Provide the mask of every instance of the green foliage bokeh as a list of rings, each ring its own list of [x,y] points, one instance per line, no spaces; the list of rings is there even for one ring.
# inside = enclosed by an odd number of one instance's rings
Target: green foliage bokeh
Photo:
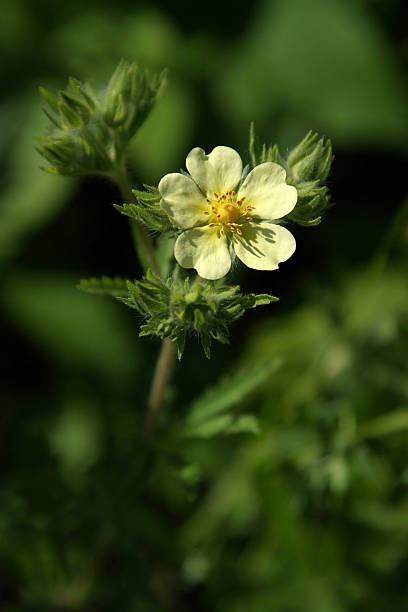
[[[68,610],[273,612],[344,612],[367,609],[377,612],[407,609],[408,531],[408,355],[407,214],[392,219],[406,200],[405,180],[408,133],[404,2],[372,0],[262,0],[230,9],[212,1],[193,16],[190,3],[72,2],[62,5],[46,0],[2,0],[0,32],[1,72],[0,213],[1,323],[3,339],[0,397],[0,451],[2,470],[0,501],[0,605],[6,612]],[[155,71],[169,67],[168,90],[132,142],[129,154],[135,186],[157,183],[163,174],[182,168],[186,153],[195,145],[208,150],[220,143],[237,148],[245,158],[249,121],[254,120],[262,141],[277,142],[284,151],[311,129],[331,138],[336,156],[329,183],[336,205],[318,228],[297,229],[298,253],[276,273],[251,273],[238,268],[234,273],[244,289],[279,295],[282,301],[245,316],[234,327],[231,346],[216,346],[211,362],[189,347],[168,397],[161,430],[153,447],[141,436],[147,395],[159,344],[138,336],[138,317],[108,298],[85,295],[75,288],[80,277],[123,274],[135,279],[139,272],[125,220],[113,209],[120,196],[107,181],[67,179],[43,174],[35,145],[45,128],[38,87],[63,88],[69,75],[97,84],[106,79],[122,57]]]

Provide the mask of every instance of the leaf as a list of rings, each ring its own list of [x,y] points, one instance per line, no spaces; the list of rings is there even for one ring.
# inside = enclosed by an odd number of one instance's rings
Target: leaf
[[[359,427],[359,434],[361,438],[376,438],[406,430],[408,429],[408,407],[404,407],[386,414],[382,415],[364,423],[361,423]]]
[[[265,382],[272,374],[276,373],[281,364],[280,360],[276,359],[249,367],[245,368],[220,380],[216,386],[205,392],[191,407],[185,421],[185,436],[207,437],[214,435],[250,431],[254,432],[258,430],[256,418],[249,415],[236,416],[229,412],[234,406],[238,405]]]
[[[81,279],[79,284],[77,286],[78,289],[90,293],[102,295],[110,295],[114,297],[126,297],[128,294],[128,290],[126,280],[120,277],[113,277],[103,276],[100,278],[93,277],[88,279]]]

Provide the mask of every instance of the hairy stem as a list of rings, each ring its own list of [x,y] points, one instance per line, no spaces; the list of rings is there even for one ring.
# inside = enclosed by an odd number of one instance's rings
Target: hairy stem
[[[158,416],[165,396],[165,392],[171,377],[176,359],[177,350],[176,343],[166,338],[162,344],[160,352],[157,361],[148,399],[148,410],[146,422],[146,432],[149,436],[153,434],[156,427]],[[160,272],[153,244],[149,236],[145,227],[140,223],[132,219],[131,222],[131,231],[135,247],[141,262],[145,270],[149,268],[159,276]],[[129,203],[135,200],[132,192],[130,188],[125,166],[122,166],[112,177],[117,184],[121,192],[124,201]]]
[[[177,350],[176,343],[166,338],[163,342],[158,358],[150,390],[148,401],[148,411],[146,423],[146,434],[152,435],[156,427],[158,417],[164,398],[166,389],[172,375],[176,359]]]

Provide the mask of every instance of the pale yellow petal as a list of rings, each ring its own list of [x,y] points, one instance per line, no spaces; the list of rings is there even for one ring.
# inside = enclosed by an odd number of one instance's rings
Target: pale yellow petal
[[[286,177],[285,169],[273,162],[268,162],[256,166],[247,176],[239,191],[238,198],[239,199],[245,196],[245,203],[255,207],[249,214],[255,218],[270,220],[280,219],[292,211],[296,204],[297,198],[297,191],[295,187],[287,185],[285,181]]]
[[[296,243],[292,234],[284,227],[274,224],[269,221],[264,221],[257,223],[247,223],[242,227],[243,232],[242,236],[234,235],[234,240],[233,244],[235,252],[239,259],[246,265],[251,268],[259,270],[273,270],[278,268],[279,263],[287,260],[294,252],[296,247]]]
[[[163,177],[160,182],[158,188],[162,198],[161,205],[168,215],[173,224],[181,229],[185,229],[204,224],[208,221],[208,216],[204,215],[204,211],[208,210],[208,206],[202,194],[195,183],[191,178],[178,173],[171,173]]]
[[[221,278],[227,274],[231,266],[231,258],[228,247],[226,236],[220,236],[217,228],[212,228],[206,226],[188,230],[182,233],[178,238],[175,245],[175,258],[182,267],[187,268],[195,268],[200,276],[206,279],[213,280]]]
[[[192,150],[187,157],[186,162],[186,166],[190,174],[199,186],[205,195],[211,199],[214,199],[214,193],[221,194],[231,190],[235,190],[240,180],[242,172],[242,162],[240,156],[234,149],[223,146],[218,146],[207,156],[203,149],[197,147]]]

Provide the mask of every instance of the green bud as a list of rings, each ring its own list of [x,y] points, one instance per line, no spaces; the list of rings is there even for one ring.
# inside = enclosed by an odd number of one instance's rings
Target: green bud
[[[314,226],[319,224],[325,211],[332,206],[327,188],[324,183],[330,171],[332,160],[332,149],[330,140],[319,139],[317,133],[309,132],[306,136],[289,154],[285,166],[287,170],[287,182],[295,186],[298,191],[298,200],[294,210],[286,217],[292,221],[304,226]]]
[[[97,94],[88,85],[71,78],[66,89],[54,96],[44,89],[39,89],[47,105],[44,111],[53,127],[48,137],[40,139],[39,153],[51,163],[45,170],[62,175],[76,175],[102,173],[107,174],[114,172],[122,162],[126,147],[153,107],[164,81],[164,75],[151,75],[139,68],[136,64],[122,61],[112,76],[107,87]]]
[[[181,358],[184,348],[186,337],[190,335],[198,336],[206,355],[209,359],[212,340],[216,340],[222,343],[229,343],[229,326],[242,316],[246,309],[273,302],[278,299],[267,294],[257,295],[253,294],[243,295],[238,286],[232,287],[226,286],[220,281],[214,282],[201,279],[192,283],[184,269],[177,267],[175,273],[166,282],[149,271],[141,281],[127,283],[129,293],[128,297],[118,297],[118,299],[128,306],[135,309],[146,319],[141,328],[140,336],[155,335],[163,339],[168,338],[177,343],[179,358]]]
[[[318,134],[310,131],[305,137],[290,153],[287,159],[287,166],[290,176],[294,182],[313,181],[320,181],[321,183],[325,181],[330,170],[332,158],[332,149],[330,140],[318,139]]]
[[[250,124],[249,149],[252,167],[265,162],[276,162],[285,168],[287,175],[286,182],[296,187],[298,193],[297,206],[284,218],[303,226],[314,226],[319,224],[325,211],[332,206],[328,190],[324,183],[329,173],[333,157],[331,142],[319,137],[317,133],[309,132],[297,146],[293,148],[285,160],[280,153],[277,145],[267,147],[264,143],[261,147],[257,142],[253,123]]]

